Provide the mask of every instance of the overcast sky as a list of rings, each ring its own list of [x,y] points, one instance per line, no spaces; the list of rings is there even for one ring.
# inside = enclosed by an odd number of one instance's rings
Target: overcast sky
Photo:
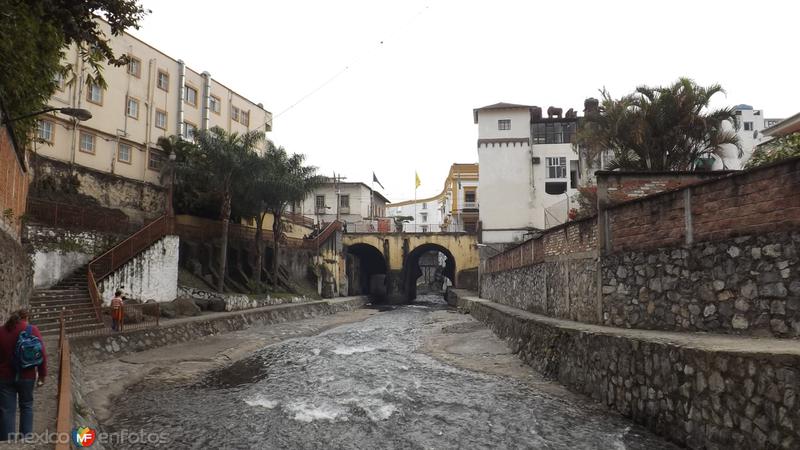
[[[451,162],[477,162],[477,126],[473,124],[471,109],[501,101],[581,110],[585,97],[596,96],[604,85],[617,97],[642,84],[661,85],[687,75],[702,84],[721,83],[728,95],[717,97],[717,106],[746,103],[763,110],[766,117],[786,117],[800,111],[798,82],[797,31],[800,1],[737,1],[675,0],[667,2],[618,1],[477,1],[451,0],[356,1],[198,0],[188,1],[142,0],[144,7],[153,10],[134,34],[198,71],[209,71],[213,77],[256,103],[261,102],[276,116],[270,138],[290,151],[302,153],[325,174],[341,173],[350,181],[370,182],[373,170],[386,188],[383,192],[393,202],[414,197],[414,170],[420,173],[419,198],[439,194]]]

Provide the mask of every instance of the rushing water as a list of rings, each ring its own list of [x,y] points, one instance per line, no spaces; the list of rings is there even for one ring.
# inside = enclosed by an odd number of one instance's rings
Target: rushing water
[[[362,322],[341,326],[312,337],[298,338],[271,345],[248,358],[207,374],[202,380],[185,385],[141,385],[130,389],[118,404],[108,429],[166,431],[171,441],[167,448],[220,448],[354,448],[365,449],[392,448],[542,448],[653,449],[674,447],[622,418],[579,398],[509,377],[476,372],[449,365],[420,352],[420,345],[443,328],[430,318],[435,311],[447,308],[438,299],[425,297],[428,302],[381,312]],[[472,318],[453,314],[453,321],[470,322]]]

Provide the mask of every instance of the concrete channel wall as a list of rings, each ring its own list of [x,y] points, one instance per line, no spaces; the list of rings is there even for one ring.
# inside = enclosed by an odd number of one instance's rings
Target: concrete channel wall
[[[729,336],[622,329],[554,319],[478,298],[466,291],[450,290],[448,299],[487,325],[499,336],[507,340],[512,350],[525,362],[551,379],[555,379],[573,391],[586,395],[675,442],[693,449],[734,449],[797,448],[800,444],[800,352],[797,341]]]
[[[165,321],[161,326],[152,328],[99,336],[87,336],[70,338],[73,353],[77,355],[83,364],[90,364],[118,357],[126,354],[193,340],[209,335],[240,330],[251,327],[298,320],[360,308],[368,301],[366,297],[349,297],[338,299],[272,306],[243,311],[214,314],[207,317],[203,316]]]

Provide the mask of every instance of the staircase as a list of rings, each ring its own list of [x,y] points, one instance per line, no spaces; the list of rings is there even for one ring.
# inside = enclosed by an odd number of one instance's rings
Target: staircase
[[[96,284],[111,274],[134,257],[171,232],[172,228],[172,220],[166,216],[162,216],[148,224],[106,252],[94,259],[85,266],[80,268],[51,288],[36,290],[30,301],[31,321],[38,326],[42,334],[52,335],[59,333],[59,318],[63,312],[65,319],[65,328],[67,335],[103,329],[107,327],[101,318],[102,300]]]
[[[103,323],[98,320],[96,311],[89,294],[87,276],[87,266],[83,266],[51,288],[35,290],[29,304],[31,322],[37,326],[43,335],[56,335],[59,331],[59,320],[62,313],[64,314],[66,331],[71,334],[99,329],[104,327]]]

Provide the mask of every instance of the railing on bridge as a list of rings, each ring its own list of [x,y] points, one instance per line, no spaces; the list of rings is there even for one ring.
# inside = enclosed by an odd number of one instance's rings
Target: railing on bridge
[[[378,218],[376,219],[367,219],[356,222],[343,222],[343,231],[346,233],[390,233],[395,231],[393,218]]]

